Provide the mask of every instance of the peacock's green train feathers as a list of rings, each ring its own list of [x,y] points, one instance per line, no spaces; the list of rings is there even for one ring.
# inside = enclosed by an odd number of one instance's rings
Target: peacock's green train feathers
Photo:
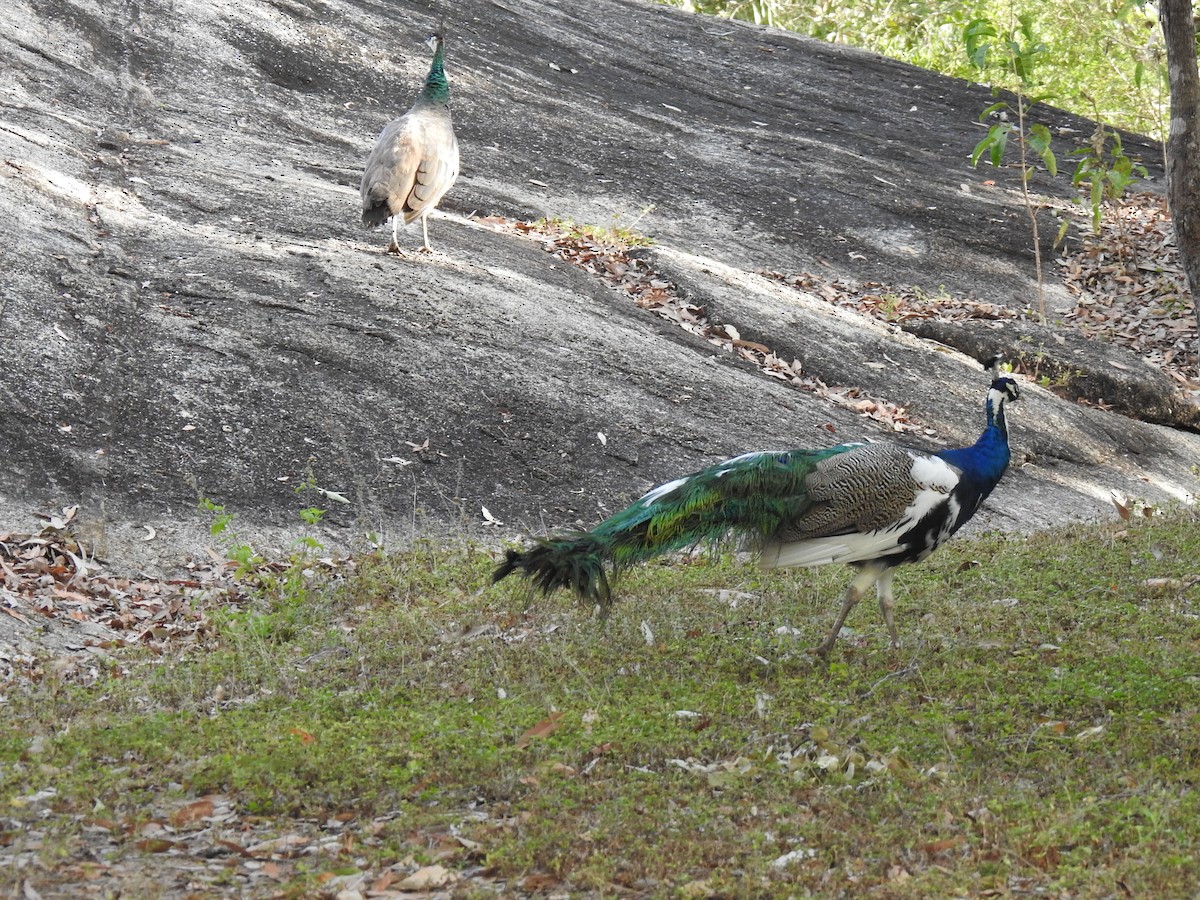
[[[525,552],[511,551],[492,577],[495,582],[518,570],[530,577],[533,584],[547,594],[561,587],[576,591],[582,598],[607,606],[611,600],[610,569],[614,576],[624,569],[666,553],[734,537],[743,545],[756,547],[766,543],[786,524],[803,515],[812,504],[804,483],[820,462],[860,445],[851,444],[820,450],[767,451],[747,454],[717,464],[654,489],[589,532],[545,538]]]

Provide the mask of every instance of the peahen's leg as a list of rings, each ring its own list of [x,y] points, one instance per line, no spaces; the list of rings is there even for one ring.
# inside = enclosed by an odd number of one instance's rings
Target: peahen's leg
[[[877,592],[880,608],[887,626],[893,648],[898,648],[900,644],[893,617],[894,598],[892,592],[892,585],[895,572],[895,568],[889,568],[880,575],[876,583]]]
[[[849,585],[839,613],[832,629],[826,638],[813,652],[823,657],[832,649],[850,611],[887,570],[887,566],[876,563],[864,565]]]
[[[427,213],[421,215],[421,219],[423,232],[423,245],[422,250],[425,252],[431,252],[428,239],[427,218]]]
[[[398,230],[399,216],[391,216],[392,232],[392,241],[388,248],[387,248],[389,252],[400,253],[400,249],[398,241]]]

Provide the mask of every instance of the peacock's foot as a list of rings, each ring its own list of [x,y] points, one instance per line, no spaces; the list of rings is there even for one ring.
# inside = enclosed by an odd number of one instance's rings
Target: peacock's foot
[[[823,641],[820,645],[811,648],[807,651],[810,655],[818,657],[823,660],[827,660],[829,654],[833,647],[835,642],[831,641]]]

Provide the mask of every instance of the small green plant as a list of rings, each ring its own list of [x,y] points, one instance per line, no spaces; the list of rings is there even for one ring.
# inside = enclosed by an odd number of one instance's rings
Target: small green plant
[[[217,504],[209,498],[201,497],[198,502],[198,506],[201,510],[212,514],[212,520],[210,524],[210,535],[219,536],[225,532],[233,522],[234,515],[226,511],[224,506]]]
[[[211,514],[210,533],[215,537],[222,537],[227,557],[238,564],[234,576],[242,579],[263,563],[263,559],[247,541],[242,540],[233,527],[235,516],[226,510],[225,506],[216,503],[210,499],[202,496],[197,503],[200,509]]]
[[[899,318],[902,307],[902,303],[901,299],[897,294],[891,293],[880,294],[880,302],[877,307],[877,313],[886,321],[895,321]]]
[[[318,525],[326,514],[326,510],[314,506],[300,510],[299,514],[302,521],[306,524],[312,526]],[[302,535],[298,540],[299,544],[308,551],[317,552],[324,549],[324,544],[312,535]]]
[[[1036,154],[1051,176],[1057,175],[1057,161],[1051,146],[1051,134],[1044,124],[1027,122],[1027,115],[1032,107],[1047,96],[1030,96],[1029,92],[1037,86],[1034,73],[1040,60],[1047,52],[1046,44],[1036,35],[1032,13],[1023,13],[1017,17],[1017,23],[1002,34],[988,18],[977,18],[968,23],[963,33],[966,55],[971,65],[980,73],[997,68],[1011,85],[1017,102],[1000,101],[985,108],[979,116],[980,122],[995,116],[999,118],[973,150],[970,157],[972,166],[976,166],[985,152],[993,166],[1000,167],[1011,137],[1015,140],[1019,150],[1022,198],[1030,223],[1033,241],[1040,322],[1046,323],[1046,305],[1039,228],[1036,211],[1029,192],[1029,181],[1035,171],[1029,157]],[[1011,110],[1017,115],[1015,125],[1007,116]],[[993,96],[999,93],[1000,85],[993,85]]]
[[[624,248],[653,246],[653,239],[634,230],[643,218],[655,209],[654,205],[646,205],[634,220],[627,224],[622,222],[619,216],[614,215],[612,224],[607,226],[579,224],[570,219],[564,219],[556,217],[538,220],[535,224],[539,230],[557,230],[568,237],[593,243]]]
[[[1133,161],[1124,153],[1119,133],[1107,128],[1099,122],[1088,146],[1072,151],[1070,155],[1080,157],[1072,177],[1072,185],[1077,187],[1086,184],[1088,188],[1093,232],[1098,234],[1105,201],[1116,201],[1123,197],[1129,187],[1136,179],[1148,177],[1147,169],[1141,164]],[[1110,139],[1112,143],[1111,151],[1107,146]]]
[[[1052,377],[1046,374],[1041,375],[1037,380],[1039,385],[1046,389],[1054,391],[1064,389],[1069,386],[1072,379],[1082,377],[1082,370],[1077,370],[1061,369]]]
[[[322,497],[335,499],[341,502],[348,502],[341,494],[323,489],[318,485],[313,468],[315,458],[309,457],[304,472],[304,476],[293,492],[298,496],[312,490]],[[324,508],[313,505],[299,511],[300,518],[306,525],[315,526],[320,524],[327,512]],[[324,544],[313,535],[303,535],[296,541],[305,551],[314,553],[325,549]]]

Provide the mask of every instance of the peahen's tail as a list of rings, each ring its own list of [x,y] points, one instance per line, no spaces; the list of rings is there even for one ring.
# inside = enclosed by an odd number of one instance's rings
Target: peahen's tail
[[[604,541],[590,534],[583,534],[545,539],[527,551],[507,550],[506,558],[493,572],[493,582],[497,582],[518,570],[547,595],[560,588],[575,591],[582,599],[608,607],[611,602],[611,590],[606,565],[609,554]]]
[[[375,203],[370,207],[363,210],[362,215],[363,226],[372,227],[380,225],[386,222],[392,215],[388,202],[385,198],[382,202]]]

